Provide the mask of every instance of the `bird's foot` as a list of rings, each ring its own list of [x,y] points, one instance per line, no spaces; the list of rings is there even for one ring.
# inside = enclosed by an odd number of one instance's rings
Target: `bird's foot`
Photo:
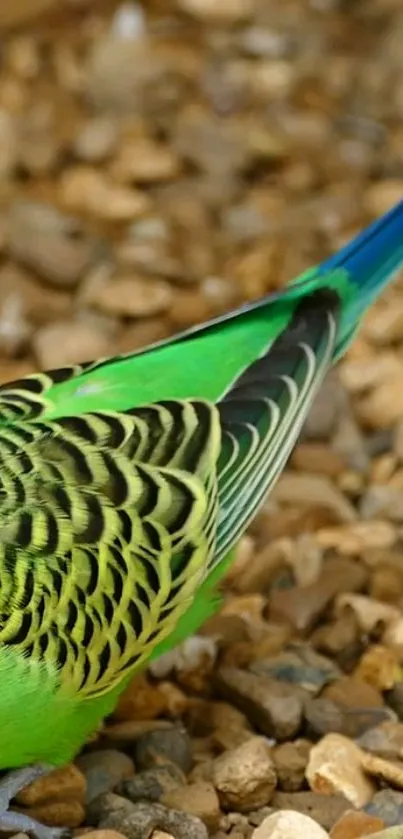
[[[61,839],[67,835],[66,829],[51,827],[42,824],[24,813],[9,809],[10,802],[20,791],[37,779],[49,773],[52,768],[39,764],[7,773],[0,781],[0,831],[28,833],[38,839]]]

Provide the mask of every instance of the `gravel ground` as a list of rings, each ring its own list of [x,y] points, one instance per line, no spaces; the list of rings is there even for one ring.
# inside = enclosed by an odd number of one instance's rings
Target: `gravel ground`
[[[16,0],[0,8],[0,382],[35,370],[128,350],[158,339],[279,286],[332,251],[403,195],[403,9],[401,0],[155,0],[139,5],[77,0]],[[237,559],[226,583],[224,608],[199,634],[134,681],[114,715],[72,765],[31,786],[19,796],[18,805],[50,825],[64,824],[91,839],[342,839],[403,837],[403,385],[403,282],[399,280],[372,310],[348,355],[325,383],[287,470],[239,548]]]

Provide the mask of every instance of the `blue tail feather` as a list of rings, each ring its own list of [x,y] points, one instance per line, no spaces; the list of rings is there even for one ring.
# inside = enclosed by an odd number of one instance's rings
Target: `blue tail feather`
[[[318,274],[322,277],[330,272],[341,270],[347,272],[349,284],[353,292],[344,310],[340,333],[341,340],[337,350],[337,357],[343,352],[353,336],[363,315],[379,295],[385,285],[390,283],[394,275],[403,265],[403,200],[368,227],[338,252],[320,264]]]

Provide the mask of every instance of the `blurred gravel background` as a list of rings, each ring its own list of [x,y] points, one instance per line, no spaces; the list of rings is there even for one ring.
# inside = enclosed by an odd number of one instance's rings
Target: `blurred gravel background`
[[[328,254],[403,196],[403,0],[152,0],[141,4],[86,0],[13,0],[0,8],[0,382],[29,372],[137,348],[276,288]],[[224,609],[199,635],[134,682],[113,717],[75,765],[29,787],[18,802],[49,824],[66,824],[93,839],[252,839],[403,838],[403,385],[403,281],[398,281],[372,310],[347,357],[327,380],[285,474],[240,547],[237,562],[229,577]]]

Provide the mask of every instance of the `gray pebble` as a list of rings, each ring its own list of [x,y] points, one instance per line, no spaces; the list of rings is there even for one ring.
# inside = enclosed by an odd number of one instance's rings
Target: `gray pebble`
[[[89,803],[102,793],[111,791],[123,780],[129,778],[133,775],[135,770],[133,760],[125,754],[117,750],[111,749],[105,749],[86,753],[77,758],[76,764],[85,776],[87,782],[86,801]]]
[[[160,800],[162,796],[171,791],[179,786],[183,786],[186,782],[185,776],[175,764],[168,763],[139,773],[128,779],[121,782],[116,789],[117,793],[123,795],[131,801],[135,803],[146,800],[156,802]]]
[[[161,763],[164,759],[177,765],[185,774],[189,772],[192,766],[192,756],[190,739],[185,729],[180,726],[175,726],[169,729],[152,731],[144,734],[138,738],[134,748],[134,755],[136,767],[140,770],[146,770],[156,765]]]
[[[142,802],[135,804],[112,794],[108,793],[99,797],[91,806],[89,819],[96,822],[98,829],[115,830],[123,834],[129,839],[150,839],[154,831],[159,830],[165,831],[177,839],[208,839],[208,831],[202,820],[187,813],[169,809],[159,804]],[[124,802],[123,806],[120,802]]]

